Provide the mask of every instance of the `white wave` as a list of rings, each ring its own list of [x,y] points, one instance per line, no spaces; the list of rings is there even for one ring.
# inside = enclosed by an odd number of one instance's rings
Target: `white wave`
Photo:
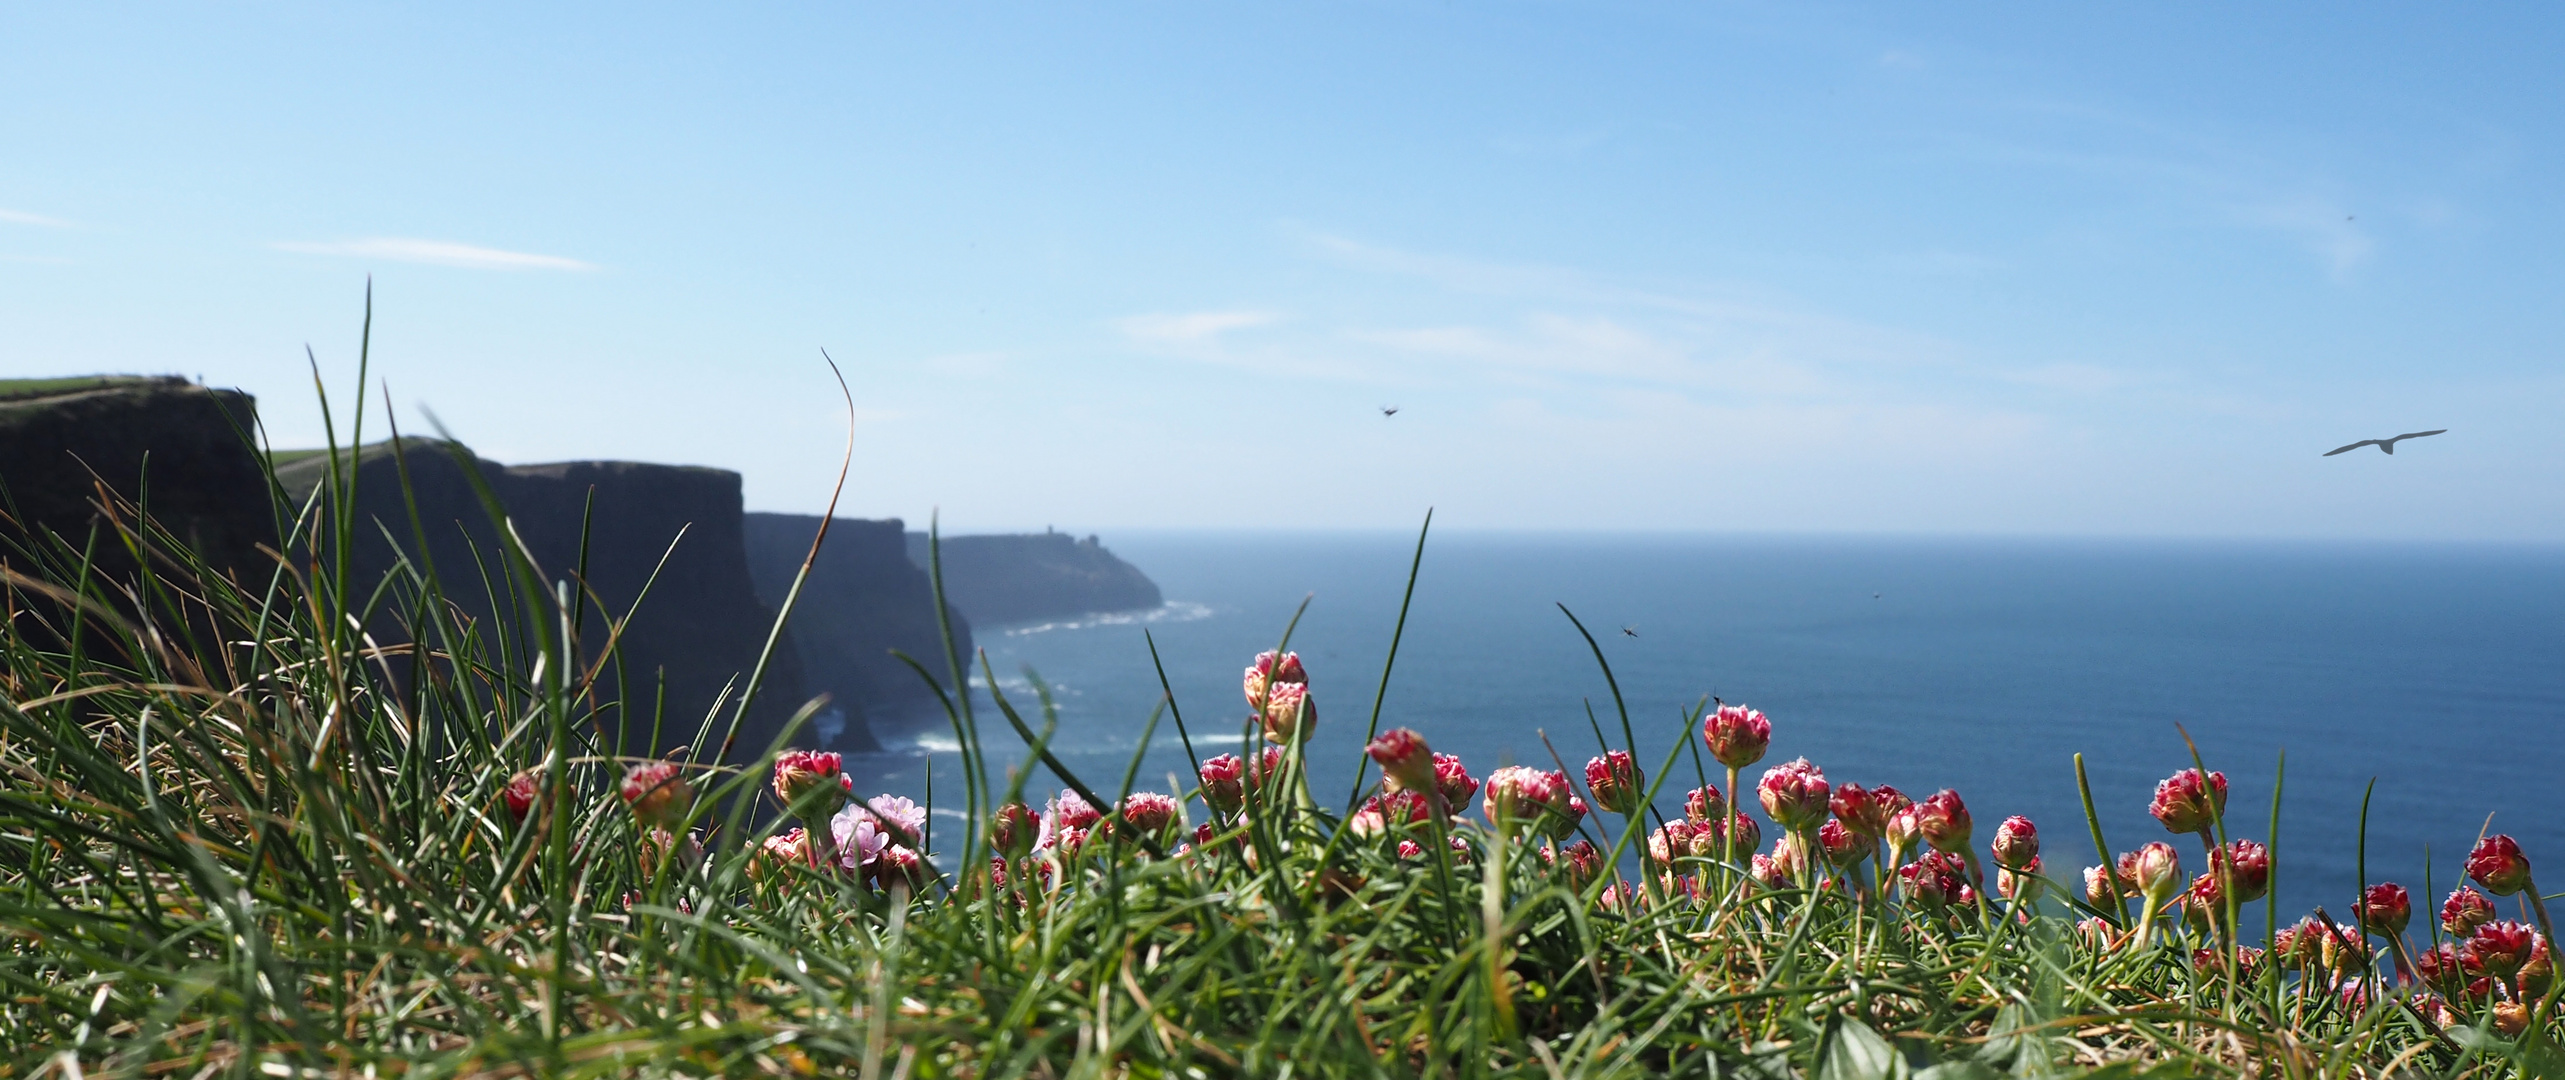
[[[1061,630],[1080,630],[1103,626],[1190,622],[1210,617],[1215,611],[1209,605],[1187,601],[1169,601],[1156,608],[1140,611],[1097,614],[1077,619],[1049,622],[1009,628],[1004,632],[1009,636],[1022,636]]]

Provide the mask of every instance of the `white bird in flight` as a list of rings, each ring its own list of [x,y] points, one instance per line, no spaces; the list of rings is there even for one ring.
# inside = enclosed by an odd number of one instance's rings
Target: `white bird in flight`
[[[2395,443],[2406,439],[2429,436],[2445,433],[2449,429],[2435,429],[2435,430],[2402,434],[2388,439],[2369,439],[2360,441],[2326,452],[2323,456],[2335,456],[2365,446],[2376,445],[2384,454],[2393,455]]]

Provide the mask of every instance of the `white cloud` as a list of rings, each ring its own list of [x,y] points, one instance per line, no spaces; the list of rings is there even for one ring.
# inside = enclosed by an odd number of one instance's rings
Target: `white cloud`
[[[52,228],[69,228],[73,223],[63,220],[26,212],[4,209],[0,209],[0,223],[36,226]]]
[[[1279,314],[1262,311],[1216,311],[1175,314],[1144,314],[1117,320],[1115,324],[1127,337],[1146,342],[1179,345],[1207,343],[1230,331],[1272,324],[1280,320]]]
[[[589,271],[597,268],[594,264],[564,257],[503,250],[453,242],[408,238],[379,237],[329,243],[281,242],[271,245],[278,250],[306,254],[351,257],[475,269]]]

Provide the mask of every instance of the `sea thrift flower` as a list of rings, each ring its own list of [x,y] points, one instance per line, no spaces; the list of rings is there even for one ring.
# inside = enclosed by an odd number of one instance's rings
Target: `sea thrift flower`
[[[1245,764],[1237,755],[1225,753],[1203,761],[1198,770],[1202,797],[1215,813],[1224,816],[1236,815],[1243,806]]]
[[[2196,927],[2210,927],[2223,922],[2226,905],[2224,893],[2217,875],[2212,872],[2202,874],[2195,878],[2184,892],[2181,901],[2184,920]]]
[[[1818,842],[1828,864],[1840,870],[1850,870],[1875,853],[1877,842],[1874,838],[1851,830],[1840,820],[1829,819],[1818,830]]]
[[[2417,976],[2428,986],[2449,997],[2464,996],[2465,970],[2456,945],[2444,944],[2420,953],[2414,957]]]
[[[1944,789],[1915,805],[1917,828],[1924,841],[1937,851],[1956,853],[1965,852],[1969,847],[1972,829],[1970,816],[1959,795],[1950,789]]]
[[[1771,736],[1770,723],[1764,714],[1751,708],[1722,704],[1704,720],[1703,738],[1714,758],[1730,769],[1739,769],[1757,762],[1765,755]]]
[[[848,870],[860,870],[870,864],[891,842],[891,836],[876,815],[867,812],[868,808],[849,804],[830,819],[831,829],[841,864]]]
[[[1048,802],[1045,815],[1046,821],[1054,828],[1090,828],[1102,818],[1101,813],[1073,790],[1061,790]]]
[[[752,878],[761,878],[778,871],[786,865],[811,863],[812,857],[809,847],[809,836],[805,829],[795,828],[784,833],[768,836],[754,850],[746,868]]]
[[[1040,827],[1031,808],[1019,802],[1011,802],[1000,806],[993,814],[990,831],[990,841],[992,848],[1010,859],[1021,859],[1033,849]]]
[[[916,852],[904,846],[891,845],[884,848],[870,864],[868,876],[876,888],[889,889],[896,885],[905,887],[913,891],[923,888],[932,877],[932,872]]]
[[[1446,812],[1456,814],[1464,810],[1479,788],[1479,781],[1471,776],[1458,755],[1436,753],[1433,757],[1434,765],[1434,783],[1443,798]]]
[[[1492,772],[1486,782],[1487,796],[1485,808],[1489,820],[1501,828],[1517,825],[1540,825],[1543,817],[1552,813],[1565,814],[1567,796],[1563,775],[1523,766],[1506,766]]]
[[[2223,970],[2228,953],[2226,949],[2202,948],[2193,950],[2192,961],[2195,968],[2206,970]],[[2248,946],[2240,949],[2242,963],[2238,974],[2249,976],[2260,964],[2265,957],[2264,950]]]
[[[884,794],[878,795],[867,801],[865,808],[880,819],[885,832],[898,842],[914,845],[922,839],[926,818],[925,810],[911,800],[900,796]]]
[[[1585,772],[1588,787],[1603,808],[1626,817],[1637,811],[1645,795],[1642,773],[1627,751],[1613,750],[1589,760]]]
[[[2347,974],[2368,969],[2371,957],[2370,948],[2365,938],[2350,927],[2326,928],[2320,925],[2316,928],[2321,963],[2328,969],[2339,974]]]
[[[1796,833],[1786,833],[1776,840],[1770,860],[1776,869],[1790,881],[1795,882],[1805,879],[1811,865],[1811,853],[1803,836]]]
[[[2228,785],[2223,773],[2211,772],[2204,776],[2198,768],[2180,770],[2158,784],[2148,811],[2172,833],[2195,833],[2209,828],[2223,811]]]
[[[2493,1026],[2497,1032],[2506,1036],[2518,1036],[2527,1029],[2531,1013],[2528,1005],[2517,1002],[2501,1002],[2494,1005],[2491,1010]]]
[[[2471,934],[2479,926],[2495,918],[2496,912],[2490,900],[2483,894],[2462,885],[2449,894],[2441,908],[2440,918],[2442,929],[2450,935],[2462,938]]]
[[[504,803],[513,820],[522,824],[531,813],[539,795],[539,782],[533,770],[515,772],[503,788],[502,794]]]
[[[2033,822],[2025,816],[2012,816],[2000,824],[1990,845],[1991,854],[1998,867],[2010,870],[2023,870],[2038,859],[2039,842]]]
[[[1687,793],[1685,803],[1686,819],[1696,823],[1714,823],[1726,815],[1726,803],[1719,788],[1713,784],[1691,790]]]
[[[2237,839],[2225,846],[2213,860],[2212,870],[2226,870],[2232,877],[2232,883],[2239,902],[2250,902],[2262,898],[2268,890],[2271,867],[2269,851],[2263,844],[2246,839]]]
[[[670,829],[681,822],[694,801],[695,794],[674,762],[655,760],[632,766],[620,786],[620,797],[645,826]]]
[[[2518,975],[2519,988],[2525,997],[2536,998],[2544,996],[2554,975],[2554,965],[2543,934],[2534,943],[2530,957],[2522,966]]]
[[[2497,833],[2482,840],[2465,860],[2464,868],[2468,876],[2495,896],[2512,895],[2521,891],[2530,884],[2531,876],[2529,863],[2517,842],[2507,835]]]
[[[2106,907],[2113,902],[2113,879],[2115,875],[2111,868],[2104,866],[2092,866],[2084,868],[2083,875],[2085,896],[2089,904],[2095,907]]]
[[[1894,860],[1913,850],[1921,837],[1920,811],[1912,804],[1899,809],[1890,816],[1883,832],[1883,837]]]
[[[1270,650],[1257,655],[1254,664],[1246,669],[1244,677],[1244,688],[1246,700],[1251,707],[1262,707],[1267,703],[1270,684],[1306,684],[1306,675],[1297,653],[1283,653],[1278,656]]]
[[[1777,890],[1789,887],[1793,883],[1791,878],[1772,857],[1759,853],[1752,856],[1748,870],[1753,879],[1768,888]]]
[[[1434,757],[1423,736],[1411,729],[1402,727],[1385,731],[1367,745],[1366,750],[1370,757],[1381,766],[1388,785],[1394,789],[1421,791],[1435,787]]]
[[[1543,848],[1544,859],[1565,872],[1571,888],[1580,890],[1593,880],[1601,860],[1600,855],[1590,842],[1579,840],[1554,850],[1549,848]]]
[[[1814,828],[1828,813],[1829,786],[1820,770],[1803,757],[1766,771],[1758,784],[1758,796],[1769,817],[1786,832],[1796,832]]]
[[[1369,836],[1378,835],[1389,825],[1407,825],[1430,820],[1430,809],[1424,796],[1418,792],[1401,790],[1369,798],[1348,821],[1348,826],[1359,835]]]
[[[772,786],[778,798],[793,816],[809,820],[823,820],[834,814],[844,803],[846,795],[842,773],[842,759],[838,753],[791,750],[779,755],[774,764]]]
[[[1884,837],[1890,820],[1896,813],[1912,805],[1912,800],[1892,786],[1882,785],[1874,789],[1864,789],[1860,784],[1848,782],[1834,787],[1829,806],[1848,829],[1866,836]]]
[[[2035,855],[2027,865],[2018,870],[2011,868],[1999,868],[1997,874],[1997,888],[2000,896],[2023,903],[2034,901],[2043,882],[2039,875],[2042,871],[2041,860]]]
[[[1550,836],[1558,841],[1576,835],[1578,825],[1589,812],[1587,804],[1579,797],[1570,794],[1566,800],[1564,811],[1547,817]],[[1562,790],[1566,790],[1566,782],[1563,774],[1554,774]]]
[[[1125,798],[1121,806],[1120,821],[1115,827],[1116,836],[1127,834],[1133,839],[1152,838],[1162,835],[1176,822],[1181,810],[1176,800],[1168,795],[1154,792],[1134,792]]]
[[[1900,895],[1910,905],[1933,911],[1941,910],[1950,900],[1954,881],[1942,872],[1938,860],[1929,857],[1898,868],[1898,884]]]
[[[1260,790],[1272,783],[1280,776],[1285,759],[1282,747],[1269,746],[1247,758],[1247,779],[1250,790]]]
[[[1713,828],[1706,823],[1697,827],[1687,819],[1676,819],[1651,832],[1647,841],[1647,853],[1655,863],[1669,863],[1676,859],[1691,856],[1692,835],[1697,831],[1709,832]]]
[[[2392,938],[2400,935],[2408,924],[2411,913],[2410,896],[2405,888],[2392,882],[2370,886],[2353,906],[2354,912],[2364,929],[2371,933]]]
[[[639,844],[639,867],[645,880],[654,877],[663,861],[674,860],[670,868],[683,876],[703,864],[704,852],[699,840],[690,832],[680,842],[669,830],[653,828],[643,832]]]
[[[2531,956],[2538,935],[2527,923],[2497,920],[2480,925],[2460,948],[2461,960],[2497,978],[2507,981],[2527,963]]]
[[[1759,825],[1751,818],[1742,813],[1732,815],[1723,843],[1732,844],[1735,851],[1748,852],[1759,847],[1762,839]]]
[[[1268,698],[1263,718],[1263,731],[1269,742],[1287,744],[1297,739],[1305,739],[1314,726],[1317,716],[1314,703],[1308,698],[1306,683],[1276,683],[1268,689]]]
[[[2133,854],[2133,869],[2135,882],[2151,907],[2160,907],[2169,900],[2180,887],[2181,870],[2178,852],[2171,845],[2161,842],[2151,842]]]

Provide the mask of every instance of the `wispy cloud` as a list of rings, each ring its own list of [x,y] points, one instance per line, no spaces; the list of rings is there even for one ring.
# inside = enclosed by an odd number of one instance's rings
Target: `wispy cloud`
[[[73,223],[64,220],[27,212],[4,209],[0,209],[0,223],[55,228],[71,228]]]
[[[1143,342],[1177,345],[1206,343],[1232,331],[1268,325],[1280,321],[1280,315],[1269,311],[1240,310],[1166,314],[1143,314],[1116,320],[1115,325],[1128,337]]]
[[[410,238],[378,237],[336,242],[281,242],[271,245],[278,250],[304,254],[361,258],[473,269],[587,271],[598,269],[593,263],[564,257],[513,251],[453,242]]]

